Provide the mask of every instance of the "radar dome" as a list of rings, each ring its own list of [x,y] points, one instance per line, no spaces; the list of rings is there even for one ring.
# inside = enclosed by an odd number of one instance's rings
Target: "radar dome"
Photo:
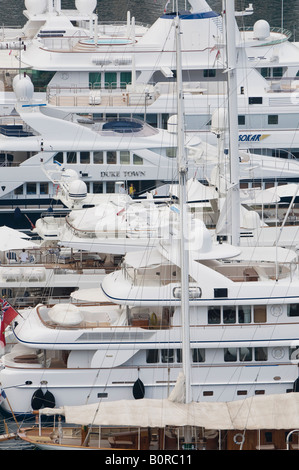
[[[18,75],[14,77],[13,82],[13,89],[16,95],[18,101],[25,101],[27,102],[31,100],[32,100],[34,92],[34,87],[31,80],[29,76],[25,75],[24,76],[20,75]]]
[[[42,14],[46,11],[47,5],[47,0],[25,0],[25,6],[28,12],[33,15],[38,15]]]
[[[167,131],[170,133],[177,133],[178,117],[176,114],[171,116],[170,116],[167,122]]]
[[[75,0],[75,4],[77,9],[81,14],[85,15],[91,15],[95,9],[97,5],[97,0]]]
[[[258,20],[254,25],[254,37],[257,39],[262,40],[270,36],[270,26],[268,22],[264,20]]]
[[[84,199],[87,195],[87,187],[84,181],[80,180],[75,180],[70,183],[69,190],[69,197],[76,200],[80,199]]]

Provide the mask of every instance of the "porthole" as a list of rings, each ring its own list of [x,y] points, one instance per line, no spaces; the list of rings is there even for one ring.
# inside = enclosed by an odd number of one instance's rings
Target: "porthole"
[[[278,348],[274,348],[272,352],[272,356],[276,359],[282,359],[284,357],[284,353],[285,353],[283,348],[281,347],[276,347]]]
[[[276,317],[280,316],[281,314],[282,316],[282,306],[280,305],[272,305],[270,309],[272,315]]]

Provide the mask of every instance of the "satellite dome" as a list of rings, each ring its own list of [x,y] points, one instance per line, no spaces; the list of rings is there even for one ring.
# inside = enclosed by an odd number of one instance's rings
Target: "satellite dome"
[[[171,116],[170,116],[167,122],[167,131],[170,133],[177,133],[178,117],[176,114]]]
[[[91,15],[95,9],[97,5],[97,0],[75,0],[75,4],[77,9],[82,14]]]
[[[69,187],[69,197],[71,197],[73,199],[84,199],[87,195],[87,187],[85,182],[81,180],[76,180],[72,182],[71,183]]]
[[[25,0],[25,6],[28,12],[33,15],[39,15],[45,13],[47,6],[47,0]]]
[[[254,25],[254,37],[257,39],[261,40],[265,39],[270,36],[270,26],[268,22],[264,20],[258,20]]]
[[[34,87],[31,80],[29,76],[25,75],[26,76],[18,75],[14,77],[13,82],[13,89],[16,95],[16,96],[19,101],[26,101],[26,102],[30,101],[33,97],[34,91]]]

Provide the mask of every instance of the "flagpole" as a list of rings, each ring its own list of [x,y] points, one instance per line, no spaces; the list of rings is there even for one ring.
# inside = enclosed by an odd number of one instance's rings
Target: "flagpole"
[[[3,393],[4,391],[6,401],[7,401],[9,407],[15,422],[16,422],[16,423],[19,427],[19,424],[17,420],[13,410],[11,406],[10,402],[5,391],[5,390],[2,389]]]

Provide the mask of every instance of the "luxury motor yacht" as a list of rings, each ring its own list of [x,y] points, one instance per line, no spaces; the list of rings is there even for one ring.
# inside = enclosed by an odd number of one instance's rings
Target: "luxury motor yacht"
[[[182,366],[181,265],[176,227],[168,241],[164,240],[155,248],[145,251],[129,253],[125,256],[121,269],[105,276],[99,289],[79,290],[73,294],[73,300],[81,300],[80,308],[72,302],[51,307],[42,304],[21,313],[11,325],[17,344],[3,356],[0,381],[15,414],[30,414],[38,401],[40,407],[49,405],[42,399],[48,390],[53,395],[56,407],[110,400],[137,398],[167,398]],[[189,288],[191,387],[193,401],[229,401],[259,394],[285,393],[292,391],[298,375],[298,339],[296,318],[298,314],[298,274],[297,255],[293,251],[275,247],[240,248],[222,243],[213,243],[209,232],[201,222],[189,221]],[[8,412],[8,405],[5,401],[0,405]],[[109,302],[104,306],[99,304],[104,301]]]
[[[127,118],[106,120],[71,114],[56,107],[40,105],[34,98],[33,84],[27,75],[19,75],[14,78],[14,87],[16,99],[15,114],[1,119],[0,129],[1,167],[2,183],[0,189],[1,214],[10,217],[13,212],[15,223],[24,223],[23,211],[28,215],[33,224],[43,211],[67,209],[59,196],[60,177],[66,180],[75,172],[82,181],[71,196],[72,202],[85,200],[87,193],[96,195],[101,193],[112,194],[120,191],[122,182],[127,192],[133,188],[133,197],[177,181],[176,147],[177,143],[177,125],[168,130],[153,128],[143,120]],[[298,161],[271,157],[240,150],[240,177],[243,187],[254,184],[260,186],[296,182],[298,178]],[[228,158],[225,146],[225,118],[222,124],[217,126],[213,132],[217,135],[218,145],[214,146],[203,141],[197,136],[187,133],[185,137],[185,144],[188,155],[188,177],[204,182],[209,181],[215,168],[224,165],[227,171]]]

